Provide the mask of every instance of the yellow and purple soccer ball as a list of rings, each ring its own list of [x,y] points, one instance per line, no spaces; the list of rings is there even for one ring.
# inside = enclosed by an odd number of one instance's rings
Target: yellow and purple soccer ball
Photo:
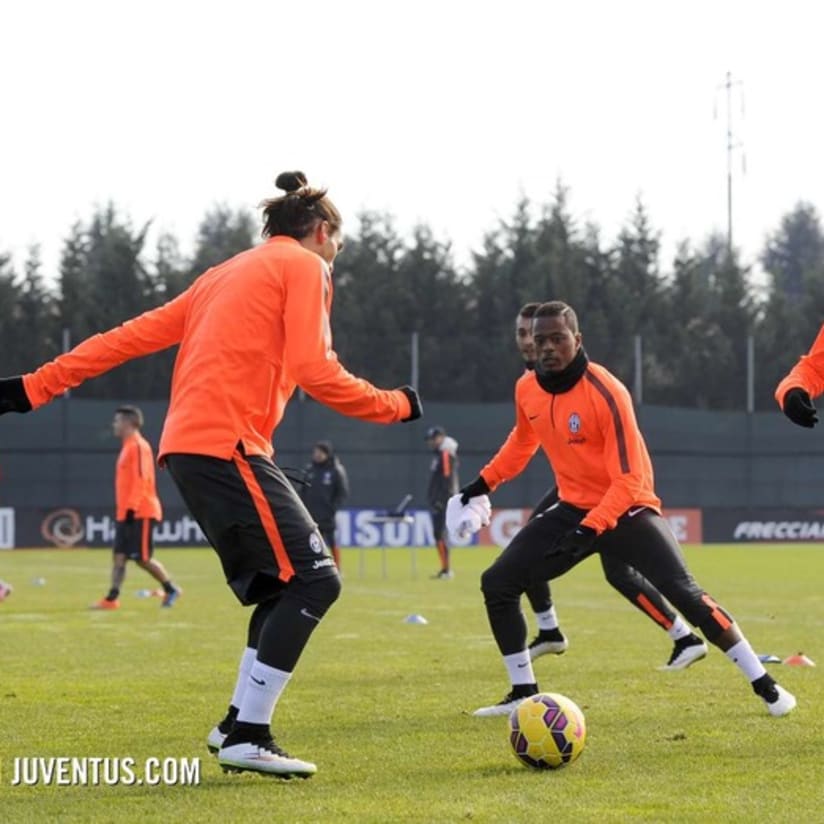
[[[509,737],[514,754],[523,764],[536,769],[556,769],[567,765],[576,760],[584,749],[586,738],[586,727],[584,715],[575,702],[565,696],[555,693],[539,693],[523,700],[509,715]]]

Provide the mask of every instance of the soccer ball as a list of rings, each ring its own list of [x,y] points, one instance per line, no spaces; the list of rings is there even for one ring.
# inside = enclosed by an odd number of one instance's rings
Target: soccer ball
[[[571,699],[557,693],[539,693],[523,700],[509,715],[510,742],[515,755],[525,765],[538,769],[555,769],[565,766],[578,758],[585,747],[586,727],[583,713]]]

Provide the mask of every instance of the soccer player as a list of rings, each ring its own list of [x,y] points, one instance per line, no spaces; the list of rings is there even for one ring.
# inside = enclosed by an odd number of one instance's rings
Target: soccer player
[[[309,512],[316,522],[321,535],[332,553],[336,566],[340,570],[340,552],[335,539],[335,520],[337,511],[349,495],[349,482],[345,468],[335,454],[331,442],[322,440],[314,445],[311,460],[304,470],[304,483],[301,490],[301,497]]]
[[[329,318],[333,288],[330,269],[342,245],[341,215],[324,190],[309,186],[302,172],[279,174],[276,184],[285,194],[263,201],[264,242],[204,272],[182,295],[105,333],[96,335],[30,374],[0,380],[0,413],[36,409],[65,391],[128,360],[180,344],[173,375],[170,402],[159,448],[160,461],[168,468],[188,507],[218,554],[229,586],[242,605],[253,606],[236,686],[227,715],[207,739],[224,769],[306,777],[316,772],[316,765],[288,755],[273,740],[270,725],[273,711],[310,636],[340,593],[340,578],[309,513],[273,457],[272,436],[297,385],[320,402],[346,415],[385,424],[419,418],[423,411],[414,389],[381,390],[344,370],[332,348]]]
[[[134,406],[121,406],[116,410],[112,424],[113,434],[122,440],[122,444],[116,465],[115,491],[116,495],[115,537],[111,586],[106,596],[93,605],[93,609],[112,610],[120,608],[119,596],[125,576],[127,560],[132,560],[161,584],[164,592],[162,607],[171,608],[182,592],[172,583],[163,565],[153,557],[153,525],[162,519],[162,508],[156,492],[154,458],[151,446],[141,433],[144,421],[142,411]]]
[[[660,501],[654,492],[652,464],[635,418],[630,396],[623,384],[601,365],[590,362],[584,349],[576,315],[570,306],[558,301],[540,305],[532,323],[537,358],[536,369],[520,377],[515,390],[516,424],[508,440],[470,486],[471,496],[482,495],[521,473],[540,445],[554,470],[560,499],[519,531],[505,550],[482,575],[482,585],[489,622],[511,681],[511,690],[500,703],[475,710],[477,716],[507,715],[523,698],[539,692],[526,643],[526,627],[519,600],[531,582],[557,578],[594,552],[613,555],[651,581],[666,598],[741,670],[772,716],[786,715],[796,706],[795,698],[772,679],[728,612],[700,587],[687,568],[678,544],[660,512]]]
[[[784,414],[794,423],[805,428],[813,428],[820,420],[811,398],[820,396],[824,390],[824,326],[822,326],[807,355],[803,356],[776,388],[775,397]]]
[[[0,602],[4,601],[12,594],[13,590],[12,585],[7,582],[0,580]]]
[[[635,607],[668,633],[673,642],[673,648],[668,661],[661,670],[682,670],[706,656],[708,649],[705,643],[692,632],[682,617],[675,612],[656,589],[634,569],[613,556],[603,553],[599,555],[606,580]],[[526,595],[538,622],[538,633],[528,646],[532,660],[547,653],[562,654],[568,647],[568,641],[560,631],[548,581],[535,581],[526,589]],[[540,304],[535,302],[523,305],[516,319],[515,333],[516,343],[527,371],[534,370],[537,358],[532,333],[533,318]],[[557,488],[550,489],[530,515],[530,521],[558,501]]]
[[[458,491],[459,483],[457,471],[458,465],[457,451],[458,445],[456,440],[448,436],[443,426],[433,426],[428,429],[425,435],[426,444],[434,454],[431,463],[428,490],[427,494],[433,531],[440,562],[440,569],[432,578],[446,580],[453,578],[453,572],[450,565],[450,553],[446,525],[446,506],[450,497]]]

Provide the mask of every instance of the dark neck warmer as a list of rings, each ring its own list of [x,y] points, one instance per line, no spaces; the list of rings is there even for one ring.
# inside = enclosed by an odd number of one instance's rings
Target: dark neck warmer
[[[541,370],[540,365],[536,365],[535,372],[537,380],[542,389],[551,394],[560,394],[570,391],[585,373],[589,360],[582,345],[573,360],[561,372],[545,372]]]

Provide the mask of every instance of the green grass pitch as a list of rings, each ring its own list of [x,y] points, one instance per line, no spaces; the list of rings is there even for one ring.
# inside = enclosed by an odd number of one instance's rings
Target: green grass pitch
[[[791,822],[824,820],[824,668],[769,667],[800,703],[788,718],[771,719],[740,673],[717,650],[684,673],[659,673],[670,651],[670,639],[605,584],[597,559],[590,559],[553,585],[557,609],[572,646],[564,656],[540,658],[535,669],[542,689],[567,694],[583,708],[588,724],[588,745],[579,761],[558,772],[532,772],[510,754],[504,719],[474,719],[466,711],[501,698],[508,684],[487,626],[477,579],[495,553],[487,548],[455,551],[455,580],[434,582],[435,551],[417,551],[417,577],[412,576],[409,550],[366,551],[344,550],[344,594],[315,634],[276,713],[274,732],[287,751],[316,762],[320,772],[308,781],[285,782],[252,775],[224,775],[205,749],[205,735],[226,709],[248,620],[224,584],[216,558],[208,549],[158,552],[186,592],[174,609],[161,611],[158,600],[135,597],[150,581],[137,567],[130,568],[118,613],[93,613],[85,608],[105,592],[111,555],[105,551],[20,551],[0,553],[0,576],[16,585],[14,594],[0,606],[0,711],[0,821],[47,822],[413,822]],[[686,549],[689,562],[700,583],[735,615],[759,653],[791,654],[802,650],[824,666],[824,549],[817,547],[708,546]],[[202,758],[200,786],[11,786],[13,758],[29,756]],[[425,615],[428,625],[404,624],[411,612]]]

